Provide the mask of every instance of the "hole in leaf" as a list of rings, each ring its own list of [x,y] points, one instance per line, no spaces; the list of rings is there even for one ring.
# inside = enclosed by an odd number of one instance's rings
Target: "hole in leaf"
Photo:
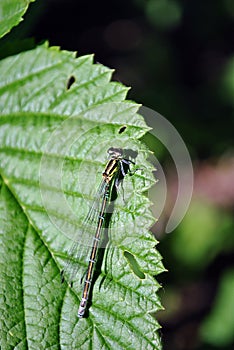
[[[141,279],[145,279],[145,274],[141,271],[137,262],[135,258],[132,254],[127,251],[126,252],[125,250],[124,255],[128,262],[132,270],[135,274],[137,276]]]
[[[69,90],[75,81],[76,80],[74,76],[70,76],[67,82],[66,88],[68,89],[66,90]]]
[[[122,126],[119,130],[118,134],[119,133],[120,134],[124,132],[126,130],[127,126]]]

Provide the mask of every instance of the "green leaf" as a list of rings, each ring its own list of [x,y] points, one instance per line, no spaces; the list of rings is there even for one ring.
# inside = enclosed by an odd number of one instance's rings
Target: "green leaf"
[[[224,211],[222,211],[213,205],[209,203],[194,199],[190,206],[186,216],[172,239],[173,240],[172,249],[177,259],[189,268],[196,270],[202,269],[221,251],[228,240],[230,240],[229,234],[230,235],[232,224],[232,217]],[[214,230],[218,234],[214,235]],[[198,229],[202,226],[202,230]],[[186,246],[186,250],[182,247]],[[194,222],[194,217],[197,220]]]
[[[93,56],[75,57],[74,53],[62,51],[55,47],[49,48],[45,45],[3,60],[0,65],[0,103],[1,107],[0,128],[1,151],[0,156],[2,182],[1,191],[1,268],[0,292],[2,313],[0,329],[1,349],[45,349],[50,347],[56,349],[161,349],[158,331],[159,326],[152,314],[162,307],[156,293],[159,287],[153,276],[163,271],[160,254],[155,250],[156,241],[147,228],[153,223],[148,198],[143,194],[154,182],[150,166],[146,160],[148,152],[139,139],[148,129],[142,117],[137,114],[138,105],[125,99],[128,89],[120,83],[110,82],[112,71],[99,64],[93,64]],[[133,176],[126,175],[115,205],[108,243],[100,269],[97,265],[87,318],[78,319],[77,313],[82,292],[80,281],[86,269],[86,256],[81,256],[73,261],[77,274],[72,287],[67,283],[70,276],[65,275],[66,281],[61,285],[60,273],[69,259],[69,250],[74,241],[78,241],[83,221],[102,176],[107,159],[108,147],[119,147],[137,151],[136,166],[137,170]],[[90,247],[83,246],[85,252],[90,252]]]
[[[228,269],[224,274],[221,280],[221,284],[218,291],[214,305],[210,314],[205,320],[202,326],[201,331],[201,336],[204,341],[209,344],[216,346],[222,347],[222,348],[232,344],[234,339],[234,316],[233,312],[234,306],[234,269]]]
[[[194,199],[190,206],[186,216],[172,239],[173,240],[172,249],[177,259],[183,263],[187,268],[199,270],[208,264],[216,256],[223,250],[226,245],[226,242],[229,241],[229,246],[231,246],[232,225],[232,216],[211,204]],[[217,226],[218,225],[222,234],[218,235],[213,234]],[[186,244],[186,250],[183,248]],[[196,216],[196,221],[193,220]]]
[[[19,22],[23,20],[22,17],[23,15],[26,11],[31,1],[32,2],[36,0],[1,0],[0,5],[0,38],[10,31],[13,27],[17,25]]]

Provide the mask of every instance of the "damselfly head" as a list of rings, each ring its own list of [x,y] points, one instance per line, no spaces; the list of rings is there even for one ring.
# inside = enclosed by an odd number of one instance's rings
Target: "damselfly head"
[[[109,148],[107,152],[108,152],[108,154],[112,157],[119,158],[123,156],[123,150],[120,148],[116,148],[112,147],[110,148]]]

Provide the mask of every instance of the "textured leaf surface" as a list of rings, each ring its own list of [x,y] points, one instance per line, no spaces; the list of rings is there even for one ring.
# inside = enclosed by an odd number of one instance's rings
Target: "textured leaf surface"
[[[148,230],[153,221],[149,208],[150,203],[143,194],[153,183],[151,169],[146,160],[147,152],[138,139],[148,130],[141,116],[137,115],[138,105],[125,99],[128,89],[121,84],[110,82],[112,71],[99,64],[93,64],[91,55],[77,58],[73,53],[61,51],[57,48],[41,47],[4,60],[0,63],[0,104],[1,108],[0,127],[1,150],[0,154],[1,174],[1,237],[0,268],[1,321],[0,329],[1,349],[127,349],[160,349],[160,341],[157,331],[159,325],[150,313],[157,311],[161,307],[156,293],[159,286],[153,276],[163,271],[160,256],[155,249],[156,242]],[[61,284],[60,272],[66,264],[71,243],[79,239],[82,222],[93,198],[107,160],[106,150],[112,146],[139,151],[136,161],[141,169],[132,176],[126,176],[115,205],[109,241],[100,270],[96,275],[87,318],[77,319],[77,312],[82,290],[81,279],[85,271],[87,263],[84,255],[74,260],[74,267],[78,271],[72,289],[68,283]],[[137,268],[133,268],[126,252],[132,257]]]
[[[36,0],[1,0],[0,3],[0,37],[1,37],[7,33],[22,20],[22,16],[26,11],[31,1],[32,2]]]

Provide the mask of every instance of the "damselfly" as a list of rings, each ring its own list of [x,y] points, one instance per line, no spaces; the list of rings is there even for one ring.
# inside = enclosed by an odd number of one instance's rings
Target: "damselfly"
[[[132,175],[130,168],[130,164],[135,164],[131,159],[127,159],[122,149],[118,148],[109,148],[108,153],[110,158],[102,174],[103,178],[98,191],[97,195],[95,196],[96,200],[100,200],[99,212],[97,212],[97,221],[96,230],[93,239],[91,251],[89,256],[88,265],[87,271],[85,277],[82,296],[78,311],[78,317],[81,318],[84,316],[87,306],[91,285],[94,272],[94,268],[96,260],[97,253],[101,237],[101,233],[106,216],[107,212],[107,207],[112,197],[114,192],[117,194],[118,188],[121,182],[128,173]],[[94,205],[92,205],[86,218],[85,221],[86,222],[95,215],[94,210]],[[65,269],[62,272],[62,282],[64,281],[64,277]]]

